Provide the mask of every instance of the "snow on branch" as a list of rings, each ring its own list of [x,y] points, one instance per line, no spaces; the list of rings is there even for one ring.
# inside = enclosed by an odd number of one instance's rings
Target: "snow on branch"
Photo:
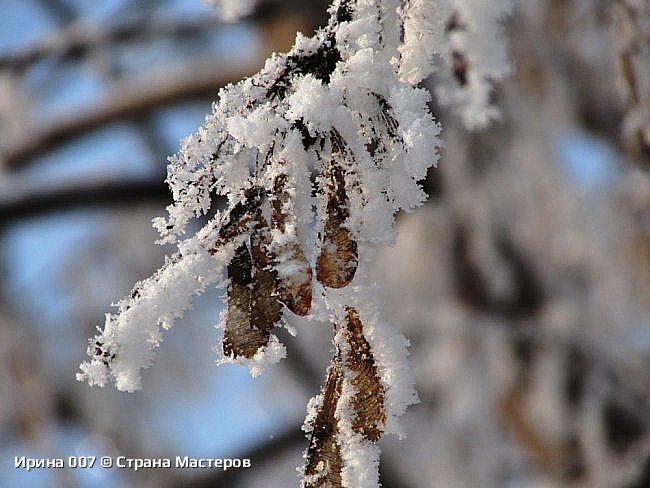
[[[104,329],[89,344],[90,361],[83,363],[78,379],[102,386],[111,381],[121,390],[133,391],[141,387],[140,372],[150,366],[163,333],[189,307],[192,296],[215,284],[227,287],[227,307],[218,325],[223,332],[218,361],[247,364],[254,376],[286,354],[272,330],[283,324],[285,313],[333,322],[335,352],[322,393],[311,401],[305,430],[311,434],[306,456],[303,486],[378,486],[378,441],[385,432],[400,434],[397,418],[417,399],[407,361],[407,341],[378,316],[377,293],[366,275],[374,247],[395,243],[394,216],[400,210],[410,211],[427,199],[419,182],[425,178],[427,169],[436,163],[440,129],[428,109],[429,93],[417,85],[432,68],[430,50],[419,55],[414,52],[424,45],[412,32],[421,22],[432,22],[425,32],[448,50],[449,30],[444,31],[436,7],[447,2],[382,0],[335,0],[329,9],[329,22],[310,39],[298,33],[294,47],[286,54],[274,54],[258,74],[222,89],[202,128],[182,141],[180,152],[170,159],[167,181],[174,197],[167,216],[153,220],[163,243],[176,243],[179,251],[154,276],[136,285],[131,296],[120,301],[118,313],[108,315]],[[490,9],[475,0],[456,12],[470,41],[476,26],[467,17],[490,12],[489,19],[496,21],[503,9]],[[468,57],[471,92],[495,72],[475,60],[469,41],[455,41]],[[194,236],[186,237],[188,222],[209,212],[216,197],[225,196],[228,205]],[[485,105],[474,118],[487,120]]]
[[[227,337],[239,335],[233,328],[253,319],[259,321],[255,314],[239,320],[232,316],[239,302],[253,306],[266,300],[258,314],[275,318],[261,328],[270,328],[279,322],[279,303],[302,315],[310,313],[311,261],[316,258],[316,278],[327,287],[340,288],[349,284],[355,274],[360,246],[394,242],[393,219],[395,212],[420,206],[426,196],[418,183],[435,160],[439,129],[427,109],[428,92],[399,80],[390,60],[397,54],[397,41],[387,45],[387,39],[399,40],[398,25],[386,20],[397,17],[397,1],[378,5],[368,2],[356,7],[349,1],[334,2],[330,23],[311,40],[300,35],[289,54],[271,56],[261,73],[220,91],[220,97],[204,126],[183,141],[181,151],[169,161],[168,180],[175,202],[168,207],[169,217],[154,220],[164,242],[177,242],[191,219],[207,213],[215,195],[226,195],[229,207],[197,235],[180,242],[179,247],[203,253],[205,261],[229,244],[232,248],[231,262],[227,264],[230,310],[224,322]],[[239,350],[234,344],[226,344],[226,356],[251,358],[258,352],[249,336]],[[140,295],[122,302],[125,311],[118,315],[120,327],[129,327],[129,319],[142,304]],[[217,281],[216,264],[196,271],[199,280]],[[186,266],[175,264],[165,270],[176,279],[187,273]],[[112,361],[92,358],[112,370],[124,353],[117,353]],[[153,291],[162,285],[154,278],[146,284],[152,289],[148,300],[155,300]],[[140,323],[161,321],[159,316],[138,317]],[[317,171],[315,197],[309,174]],[[237,289],[253,290],[251,297],[244,297]],[[158,340],[148,342],[154,350]],[[189,258],[183,253],[181,264]]]
[[[499,111],[491,99],[495,84],[511,73],[505,41],[502,35],[501,21],[510,13],[513,4],[513,0],[410,0],[400,12],[404,27],[404,42],[400,47],[399,69],[401,78],[412,83],[420,82],[435,70],[437,76],[434,82],[434,91],[440,104],[451,108],[460,118],[468,129],[481,128],[499,117]],[[436,53],[442,65],[435,68],[432,62]]]
[[[112,379],[118,389],[131,392],[141,388],[141,370],[150,366],[153,360],[154,352],[162,340],[160,328],[169,329],[177,318],[181,318],[190,305],[192,296],[203,292],[207,286],[222,280],[223,269],[234,253],[234,242],[222,247],[216,252],[210,253],[208,249],[213,227],[211,222],[193,238],[180,243],[178,253],[167,259],[165,265],[151,277],[136,284],[130,296],[118,302],[118,314],[107,314],[103,331],[90,341],[88,353],[93,359],[81,365],[82,373],[77,374],[77,379],[88,381],[90,385],[103,386]]]

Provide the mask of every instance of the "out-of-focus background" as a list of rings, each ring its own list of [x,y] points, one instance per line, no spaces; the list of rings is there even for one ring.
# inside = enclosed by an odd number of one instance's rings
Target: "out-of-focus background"
[[[125,487],[166,486],[294,487],[306,440],[300,430],[308,399],[318,392],[330,354],[330,326],[296,321],[297,338],[283,336],[289,357],[254,381],[243,367],[214,365],[217,323],[224,290],[211,290],[195,301],[193,310],[167,334],[154,366],[145,372],[143,390],[132,394],[89,387],[73,379],[91,336],[113,303],[160,266],[171,249],[157,246],[150,221],[172,200],[164,182],[167,156],[177,151],[179,140],[200,126],[220,87],[258,71],[270,52],[288,50],[298,30],[308,35],[325,22],[327,1],[266,0],[239,23],[220,23],[207,5],[197,0],[0,0],[0,486]],[[383,439],[381,473],[387,488],[589,486],[642,488],[650,485],[650,17],[645,1],[520,1],[504,27],[515,72],[494,94],[503,116],[492,128],[471,132],[434,101],[431,108],[443,126],[444,149],[438,169],[431,170],[426,185],[431,198],[424,208],[398,218],[398,245],[378,253],[376,280],[383,286],[385,314],[408,338],[421,401],[403,417],[407,439]],[[211,457],[252,459],[248,470],[36,469],[14,469],[14,457],[57,458],[89,455],[137,458]]]

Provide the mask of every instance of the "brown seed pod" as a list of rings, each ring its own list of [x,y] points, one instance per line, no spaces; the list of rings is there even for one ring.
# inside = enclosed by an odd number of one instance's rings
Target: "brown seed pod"
[[[390,138],[396,140],[401,140],[398,134],[399,129],[399,125],[397,121],[392,114],[392,108],[388,101],[381,95],[377,93],[373,92],[373,94],[377,100],[380,108],[380,116],[386,128],[388,134]]]
[[[343,486],[341,477],[342,467],[341,448],[338,439],[338,421],[335,414],[342,390],[342,368],[340,356],[336,354],[332,359],[328,372],[328,376],[322,391],[323,398],[312,427],[310,443],[306,453],[305,477],[303,488],[339,487]]]
[[[345,188],[344,172],[341,166],[334,161],[330,162],[324,173],[327,180],[326,191],[328,196],[326,220],[321,238],[321,252],[317,260],[316,267],[317,279],[326,286],[333,288],[341,288],[349,284],[354,277],[358,263],[357,243],[352,239],[350,231],[343,226],[349,216],[349,203]]]
[[[355,432],[362,434],[368,440],[375,442],[381,438],[385,424],[386,416],[384,403],[385,399],[385,393],[384,388],[379,378],[372,350],[363,333],[363,325],[359,318],[358,313],[353,307],[346,307],[346,322],[344,330],[344,336],[349,348],[345,361],[347,368],[356,373],[355,377],[350,380],[351,385],[357,390],[352,400],[352,406],[356,415],[352,426]]]
[[[260,330],[269,330],[282,318],[282,306],[278,299],[278,288],[277,273],[274,268],[275,260],[269,248],[270,240],[269,231],[265,220],[258,211],[257,223],[251,235],[251,253],[254,272],[251,305],[251,323]]]
[[[259,349],[267,344],[269,339],[269,329],[258,329],[252,322],[251,311],[251,305],[253,294],[253,271],[251,255],[247,245],[243,243],[238,247],[232,260],[227,269],[230,280],[227,291],[227,310],[226,323],[223,341],[223,351],[225,356],[236,358],[242,356],[251,359]]]
[[[213,253],[216,252],[218,246],[231,239],[249,230],[257,214],[262,203],[262,199],[263,189],[256,186],[246,189],[243,193],[243,198],[230,209],[224,217],[224,220],[218,233],[219,238],[215,248],[209,250]]]
[[[290,197],[286,190],[286,186],[289,178],[287,174],[282,173],[276,176],[274,179],[272,194],[269,199],[271,207],[271,220],[273,227],[284,233],[286,229],[286,221],[289,216],[285,210],[285,206]]]
[[[278,289],[279,299],[294,313],[301,316],[307,315],[311,311],[312,293],[312,271],[311,266],[297,240],[283,245],[279,252],[297,270],[291,274],[278,279]],[[289,217],[285,209],[285,205],[290,198],[286,188],[288,177],[285,173],[275,176],[272,195],[270,199],[271,211],[271,225],[284,234],[286,227],[286,221]]]
[[[241,244],[228,267],[230,282],[228,289],[228,306],[223,345],[224,355],[231,357],[243,356],[251,359],[260,348],[268,344],[271,329],[279,322],[282,316],[282,306],[278,298],[278,290],[277,273],[274,268],[275,260],[269,248],[270,235],[267,223],[258,207],[251,215],[251,219],[254,224],[250,239],[250,250],[246,243]]]
[[[311,311],[312,297],[312,269],[301,248],[296,242],[288,245],[285,251],[292,263],[297,269],[289,276],[279,279],[278,288],[279,299],[294,313],[301,316],[307,315]]]

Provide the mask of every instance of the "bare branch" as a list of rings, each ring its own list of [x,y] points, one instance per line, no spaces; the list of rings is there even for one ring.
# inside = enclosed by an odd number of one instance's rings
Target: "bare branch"
[[[98,184],[91,184],[83,187],[77,186],[61,189],[47,193],[32,193],[21,198],[17,198],[11,201],[0,203],[0,231],[3,226],[24,218],[31,217],[44,213],[79,208],[86,208],[102,206],[116,207],[129,206],[137,203],[148,202],[155,202],[163,205],[169,203],[171,198],[168,188],[161,179],[154,181],[103,182]]]
[[[54,18],[55,21],[61,24],[65,24],[74,20],[77,15],[76,9],[66,2],[62,0],[38,0],[37,3],[42,10],[48,15]]]
[[[85,22],[74,22],[36,42],[31,44],[21,51],[0,56],[0,69],[5,68],[20,72],[25,70],[35,63],[44,59],[54,59],[61,60],[81,57],[96,48],[119,43],[128,43],[139,40],[195,35],[218,26],[220,22],[215,18],[211,17],[171,19],[145,17],[123,22],[118,25],[103,25]]]
[[[216,16],[208,16],[181,18],[166,18],[143,15],[142,16],[124,21],[118,24],[106,25],[83,22],[73,22],[40,40],[31,44],[19,52],[0,55],[0,69],[11,69],[17,72],[22,72],[38,61],[45,59],[56,59],[60,60],[83,57],[93,50],[108,45],[160,38],[185,37],[200,34],[223,25]],[[249,19],[267,24],[268,19],[287,15],[287,13],[302,15],[310,23],[314,25],[323,21],[322,14],[329,3],[325,0],[314,0],[310,2],[299,2],[295,0],[278,0],[259,3],[256,11]],[[71,16],[65,15],[68,21],[73,20]]]
[[[164,77],[160,75],[137,82],[121,82],[104,99],[95,106],[82,113],[64,116],[45,127],[27,133],[20,139],[9,143],[0,154],[0,164],[11,169],[29,164],[27,160],[44,153],[64,142],[114,121],[133,118],[153,110],[179,102],[194,99],[212,97],[216,95],[218,88],[237,81],[255,71],[259,63],[259,59],[244,59],[235,67],[225,67],[219,63],[212,65],[201,63],[181,69],[168,71]]]

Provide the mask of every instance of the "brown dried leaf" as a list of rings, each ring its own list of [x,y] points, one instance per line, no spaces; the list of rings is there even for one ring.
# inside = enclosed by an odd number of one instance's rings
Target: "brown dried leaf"
[[[327,214],[322,238],[321,251],[316,264],[317,279],[325,285],[331,288],[341,288],[349,284],[354,277],[358,263],[357,243],[352,239],[350,231],[342,226],[349,216],[348,200],[345,188],[343,169],[338,165],[333,160],[323,174],[328,180],[326,190],[328,195]]]
[[[305,478],[302,488],[321,488],[325,487],[340,488],[342,484],[341,472],[342,468],[341,448],[338,439],[338,421],[335,416],[336,409],[340,398],[342,387],[342,368],[340,358],[338,354],[333,357],[329,368],[328,375],[323,391],[323,400],[318,409],[312,428],[310,443],[306,453]]]
[[[381,438],[385,424],[386,418],[385,405],[384,407],[385,393],[384,388],[379,378],[373,354],[369,344],[363,334],[363,326],[355,309],[351,307],[346,307],[347,315],[344,336],[349,348],[345,363],[348,368],[358,374],[349,381],[356,390],[352,403],[353,409],[356,415],[352,426],[355,432],[362,434],[368,440],[375,442]]]

